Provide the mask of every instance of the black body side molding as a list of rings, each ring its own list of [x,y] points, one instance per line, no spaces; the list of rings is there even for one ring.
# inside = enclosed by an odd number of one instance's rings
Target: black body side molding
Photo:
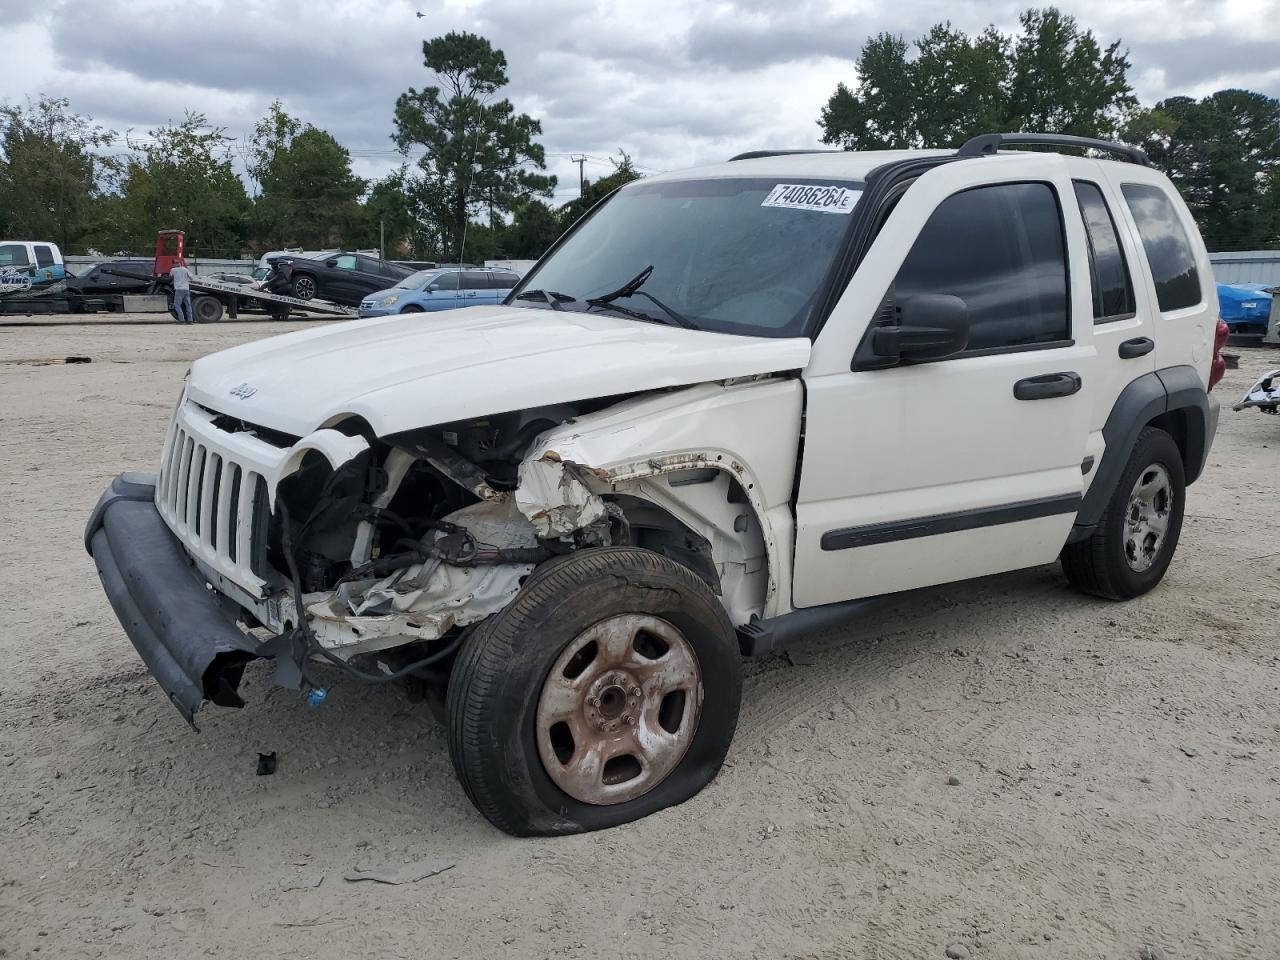
[[[955,532],[1076,512],[1082,501],[1077,493],[923,517],[915,519],[874,524],[828,531],[821,536],[820,546],[825,551],[840,550]]]

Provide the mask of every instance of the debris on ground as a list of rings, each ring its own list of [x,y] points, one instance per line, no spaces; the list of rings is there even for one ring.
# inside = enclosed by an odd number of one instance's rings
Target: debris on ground
[[[442,873],[455,867],[456,863],[437,860],[425,860],[407,864],[378,866],[365,869],[358,868],[347,871],[344,875],[344,879],[351,882],[370,880],[381,883],[396,885],[416,882]]]
[[[259,753],[256,772],[258,776],[273,775],[276,769],[277,763],[276,751],[268,754]]]
[[[322,884],[325,875],[322,873],[316,873],[312,875],[305,875],[297,877],[281,882],[280,887],[281,891],[284,892],[308,890],[317,888]]]

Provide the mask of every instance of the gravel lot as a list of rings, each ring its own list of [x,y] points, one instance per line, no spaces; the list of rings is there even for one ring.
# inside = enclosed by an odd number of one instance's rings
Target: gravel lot
[[[401,694],[335,678],[327,704],[315,710],[252,667],[245,681],[246,710],[202,713],[202,735],[192,734],[149,677],[114,618],[80,540],[87,513],[111,476],[123,469],[153,470],[166,420],[192,357],[301,324],[243,323],[207,327],[87,325],[0,327],[0,582],[9,607],[0,640],[0,948],[5,957],[272,957],[646,957],[1001,958],[1274,957],[1280,954],[1280,496],[1280,419],[1226,410],[1206,474],[1190,491],[1181,549],[1161,588],[1138,601],[1117,605],[1073,595],[1053,566],[924,591],[885,605],[849,627],[812,636],[790,656],[750,664],[740,729],[723,774],[694,801],[627,827],[588,836],[532,841],[504,837],[472,810],[452,776],[442,729]],[[403,886],[344,880],[349,869],[425,863],[448,871]],[[1253,348],[1218,391],[1228,405],[1280,354]],[[278,754],[275,776],[255,776],[258,752]],[[91,355],[90,365],[30,365],[29,360]]]

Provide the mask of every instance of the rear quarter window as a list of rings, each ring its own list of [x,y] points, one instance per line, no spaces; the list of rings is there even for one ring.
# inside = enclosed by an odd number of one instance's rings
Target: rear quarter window
[[[1161,187],[1149,184],[1126,183],[1120,188],[1136,223],[1155,286],[1159,309],[1164,312],[1198,305],[1202,301],[1201,285],[1190,240],[1177,214],[1175,206]]]

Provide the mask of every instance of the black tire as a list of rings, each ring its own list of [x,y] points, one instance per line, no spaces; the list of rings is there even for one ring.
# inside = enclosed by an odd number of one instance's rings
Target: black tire
[[[315,278],[307,274],[299,274],[294,276],[291,285],[291,292],[295,298],[306,301],[314,298],[317,294],[317,284]]]
[[[1140,433],[1127,465],[1114,490],[1094,533],[1087,539],[1065,546],[1060,557],[1064,574],[1073,587],[1083,592],[1114,600],[1126,600],[1142,595],[1155,587],[1163,577],[1176,550],[1182,524],[1185,501],[1185,473],[1180,449],[1171,436],[1162,430],[1148,426]],[[1167,529],[1158,550],[1143,570],[1135,569],[1126,548],[1126,528],[1132,493],[1139,480],[1155,466],[1163,468],[1170,482]]]
[[[400,311],[401,314],[414,313],[420,313],[425,312],[421,306],[416,304],[409,304]]]
[[[194,298],[192,305],[192,316],[195,322],[204,323],[213,323],[221,320],[224,310],[224,304],[216,297],[205,295],[199,295]]]
[[[713,779],[725,758],[736,726],[741,694],[741,662],[735,633],[717,597],[698,574],[658,553],[627,547],[608,547],[580,551],[546,564],[532,575],[509,606],[482,623],[467,639],[453,667],[448,691],[449,753],[461,784],[476,808],[499,829],[519,836],[568,834],[606,828],[634,820],[691,798]],[[539,754],[535,726],[536,709],[547,676],[565,648],[588,627],[620,614],[643,614],[661,618],[679,630],[697,657],[704,700],[687,750],[667,776],[635,799],[601,805],[581,802],[561,790],[548,775]]]

